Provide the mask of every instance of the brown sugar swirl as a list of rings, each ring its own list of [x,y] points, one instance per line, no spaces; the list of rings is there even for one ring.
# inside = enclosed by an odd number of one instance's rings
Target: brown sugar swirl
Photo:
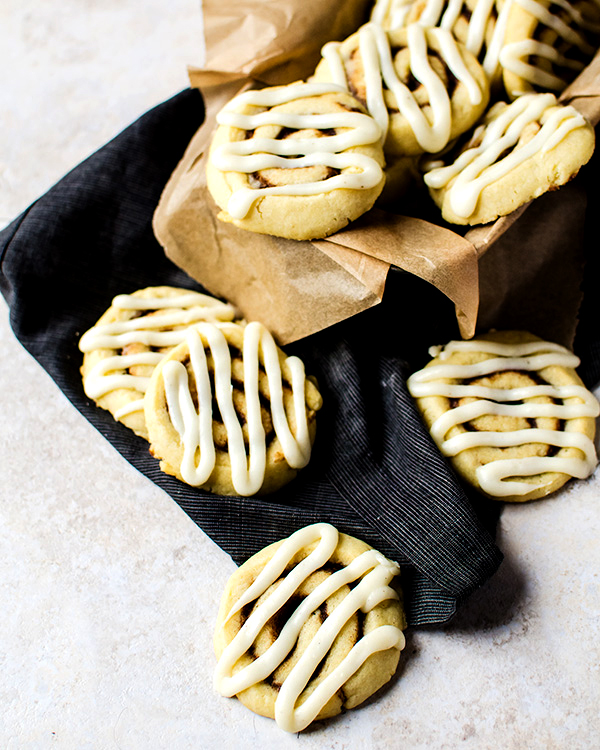
[[[593,439],[599,407],[595,398],[584,386],[574,370],[579,360],[565,348],[551,342],[545,342],[526,332],[493,332],[471,341],[455,341],[436,351],[434,359],[424,368],[410,376],[408,386],[436,443],[462,476],[488,496],[513,501],[522,501],[542,497],[557,489],[571,477],[586,478],[595,468],[597,461]]]
[[[215,674],[215,687],[222,695],[235,696],[254,712],[276,719],[280,727],[289,732],[300,732],[313,721],[333,716],[362,702],[389,680],[396,669],[404,640],[405,620],[397,591],[389,585],[400,570],[397,565],[360,540],[341,534],[330,524],[318,523],[299,530],[286,539],[269,546],[245,562],[229,580],[222,599],[215,632],[215,650],[219,661]]]

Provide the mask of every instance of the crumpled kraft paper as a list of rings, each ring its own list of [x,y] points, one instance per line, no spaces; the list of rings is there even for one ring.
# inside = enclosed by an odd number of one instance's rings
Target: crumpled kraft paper
[[[562,276],[575,284],[563,293],[561,325],[547,336],[571,344],[580,300],[581,257],[560,252],[560,242],[549,243],[528,229],[528,205],[494,223],[468,230],[464,236],[434,223],[375,209],[329,238],[312,242],[289,240],[249,232],[217,220],[218,208],[206,188],[205,161],[218,110],[242,89],[259,84],[280,85],[308,77],[315,68],[324,42],[345,38],[367,19],[371,4],[362,0],[278,0],[250,0],[222,2],[205,0],[204,11],[207,56],[204,68],[190,67],[190,83],[202,91],[207,116],[166,187],[154,216],[154,230],[168,257],[211,292],[234,303],[248,320],[258,319],[268,326],[281,344],[292,342],[339,322],[381,302],[390,265],[423,278],[453,301],[461,333],[467,339],[479,328],[500,327],[507,317],[516,326],[540,334],[535,297],[547,301],[547,294],[534,283],[540,268],[560,264]],[[600,96],[592,106],[595,79],[584,72],[570,88],[575,107],[583,100],[589,111],[594,105],[600,113]],[[566,212],[554,211],[543,224],[555,240],[563,235],[559,220]],[[520,246],[524,234],[528,246],[516,255],[509,230],[514,226],[512,236]],[[559,191],[559,207],[568,191]],[[481,261],[493,249],[493,261]],[[527,288],[525,305],[520,298]]]

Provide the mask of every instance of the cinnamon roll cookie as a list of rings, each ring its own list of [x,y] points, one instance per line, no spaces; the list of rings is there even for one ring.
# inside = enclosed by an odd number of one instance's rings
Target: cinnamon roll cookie
[[[510,98],[515,98],[525,93],[545,91],[560,93],[592,59],[596,52],[600,41],[600,6],[593,0],[587,0],[551,2],[551,0],[513,0],[508,15],[504,44],[499,57],[505,89]]]
[[[312,721],[334,716],[363,702],[389,680],[396,670],[404,640],[405,619],[398,593],[390,585],[400,567],[363,542],[340,533],[330,524],[320,523],[299,530],[286,539],[268,546],[248,560],[231,577],[224,592],[217,620],[214,642],[218,663],[215,675],[215,687],[223,696],[236,697],[255,713],[275,719],[281,728],[290,732],[302,732]]]
[[[220,495],[245,496],[273,492],[291,480],[309,462],[316,429],[315,415],[323,403],[315,384],[306,378],[302,361],[296,357],[286,357],[265,327],[256,321],[247,325],[202,323],[187,332],[184,342],[172,350],[154,370],[145,398],[145,414],[152,454],[160,460],[161,469],[187,483]]]
[[[168,351],[184,340],[186,328],[202,321],[232,321],[236,314],[232,306],[207,295],[184,289],[166,286],[147,288],[115,297],[110,307],[92,328],[81,337],[79,347],[84,354],[81,370],[85,394],[101,407],[107,410],[119,421],[146,439],[147,433],[143,410],[143,398],[152,372]]]
[[[463,477],[487,496],[506,501],[520,502],[543,497],[556,490],[572,477],[585,478],[595,470],[597,459],[593,441],[599,406],[594,396],[585,387],[574,369],[579,363],[578,358],[564,347],[545,341],[525,332],[504,331],[491,333],[469,341],[454,341],[433,351],[434,358],[425,368],[409,377],[408,386],[438,447]]]
[[[384,182],[382,169],[384,161],[379,127],[354,97],[332,84],[295,83],[290,85],[247,91],[234,98],[217,116],[218,127],[211,144],[206,171],[208,189],[220,209],[219,219],[251,231],[299,240],[322,238],[334,233],[369,210],[382,190]]]
[[[386,30],[393,30],[403,28],[407,25],[407,18],[416,0],[375,0],[370,13],[370,21],[377,24]]]
[[[425,27],[435,27],[447,30],[476,57],[484,69],[490,81],[495,81],[498,77],[499,69],[499,55],[503,44],[509,7],[514,0],[376,0],[371,16],[372,21],[389,30],[404,28],[413,23],[417,23]]]
[[[493,106],[468,142],[443,158],[444,164],[427,172],[423,179],[446,221],[457,224],[485,224],[511,212],[531,200],[568,182],[591,157],[595,142],[594,129],[584,117],[572,107],[559,104],[552,93],[523,95],[509,105],[500,102]]]
[[[447,31],[442,29],[426,29],[416,23],[403,30],[386,32],[376,23],[368,23],[342,43],[332,42],[325,45],[322,52],[323,57],[312,79],[316,81],[331,80],[346,88],[362,102],[378,123],[385,137],[384,148],[387,155],[406,156],[439,152],[454,138],[471,128],[486,108],[489,97],[489,87],[486,75],[474,56]]]

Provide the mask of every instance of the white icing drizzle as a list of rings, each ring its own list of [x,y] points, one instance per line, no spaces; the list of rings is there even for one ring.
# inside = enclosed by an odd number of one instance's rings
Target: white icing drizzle
[[[105,358],[98,362],[86,378],[84,384],[84,389],[87,396],[94,399],[98,398],[118,388],[130,388],[145,393],[150,377],[138,376],[117,372],[136,366],[155,366],[165,357],[164,353],[150,352],[128,355],[117,355]]]
[[[505,45],[500,55],[500,63],[503,69],[509,70],[517,75],[522,79],[549,90],[560,91],[565,87],[567,81],[525,61],[531,56],[542,57],[564,68],[577,71],[583,69],[585,63],[573,59],[569,59],[562,55],[552,46],[530,39]],[[518,92],[508,92],[514,95]]]
[[[495,23],[491,39],[486,49],[482,65],[490,80],[494,80],[500,69],[499,58],[504,45],[509,16],[512,4],[516,0],[505,0],[499,13]],[[485,33],[485,28],[482,32]]]
[[[228,201],[227,209],[232,218],[243,219],[257,200],[268,195],[314,195],[342,188],[355,190],[368,189],[378,185],[383,175],[381,167],[372,157],[349,150],[355,147],[379,142],[381,134],[376,122],[368,115],[360,112],[336,111],[328,114],[290,113],[271,110],[277,105],[309,97],[338,93],[344,89],[334,84],[301,83],[283,87],[269,88],[245,92],[232,99],[217,116],[217,123],[249,131],[268,124],[296,130],[322,130],[341,129],[334,135],[297,139],[283,139],[256,137],[224,144],[214,149],[211,155],[211,162],[218,170],[251,173],[270,168],[290,169],[324,165],[342,172],[319,181],[255,188],[243,188],[235,191]],[[239,110],[249,105],[268,109],[245,116]]]
[[[566,82],[535,65],[523,62],[523,57],[530,56],[545,58],[564,67],[576,70],[579,63],[558,54],[554,48],[545,44],[525,45],[522,41],[511,43],[506,40],[507,21],[512,7],[515,3],[532,14],[542,24],[556,33],[559,38],[572,45],[590,58],[596,52],[595,47],[588,42],[581,30],[596,34],[600,33],[600,25],[596,22],[585,18],[577,7],[566,0],[555,0],[548,6],[535,0],[505,0],[494,23],[493,16],[496,4],[495,0],[478,0],[469,18],[465,45],[469,51],[482,60],[482,64],[490,79],[494,78],[500,67],[505,67],[535,85],[556,90],[564,88]],[[427,0],[417,22],[426,27],[439,27],[453,32],[466,4],[463,0]],[[392,29],[404,27],[415,0],[378,0],[372,14],[372,21]],[[562,20],[551,8],[552,4],[567,14],[568,20]],[[495,24],[486,48],[486,33],[491,22]]]
[[[453,164],[432,170],[425,174],[424,181],[430,187],[436,189],[446,187],[454,180],[449,187],[450,204],[454,213],[463,218],[467,218],[475,212],[479,198],[483,189],[504,176],[517,166],[538,153],[542,154],[552,149],[573,130],[586,125],[586,119],[571,106],[558,105],[553,93],[523,95],[491,117],[482,132],[483,136],[480,145],[467,149],[461,153]],[[515,149],[524,128],[535,121],[541,125],[539,131],[526,143]],[[509,153],[498,161],[498,157],[508,148]]]
[[[399,79],[392,58],[388,34],[377,23],[369,23],[359,29],[359,47],[365,76],[367,108],[379,125],[385,139],[389,125],[389,112],[384,99],[384,84],[394,97],[399,111],[408,121],[420,146],[427,152],[437,152],[447,145],[450,135],[452,115],[450,99],[445,85],[429,63],[427,42],[424,28],[419,24],[412,24],[407,28],[410,68],[413,75],[426,89],[434,120],[430,123],[410,89]],[[440,46],[440,55],[456,79],[466,87],[472,105],[481,103],[483,94],[476,80],[465,64],[453,35],[445,30],[433,28],[432,32]],[[321,52],[329,65],[333,80],[340,85],[347,86],[346,75],[341,57],[339,43],[328,43]]]
[[[469,17],[465,47],[481,61],[487,75],[492,78],[498,68],[500,51],[503,44],[509,8],[513,0],[506,0],[495,23],[493,19],[493,13],[495,9],[495,0],[479,0]],[[416,23],[427,28],[437,27],[453,32],[465,6],[464,0],[428,0]],[[415,0],[382,0],[377,1],[371,19],[389,29],[404,28]],[[487,49],[484,49],[486,44],[486,32],[490,23],[494,23],[494,28]]]
[[[370,20],[374,23],[381,25],[384,29],[392,30],[405,27],[406,19],[415,1],[416,0],[377,0],[372,10]]]
[[[530,57],[546,60],[566,70],[579,71],[586,65],[581,61],[559,53],[555,46],[531,39],[506,43],[500,53],[499,62],[502,68],[509,70],[530,84],[552,90],[560,91],[565,87],[568,81],[531,62]],[[600,33],[600,24],[584,17],[578,8],[566,0],[553,0],[549,7],[541,4],[535,0],[512,0],[537,19],[541,25],[555,32],[559,39],[577,49],[590,60],[595,53],[596,49],[581,31],[585,31],[598,37]],[[553,5],[565,12],[568,17],[566,21],[561,18],[552,10]],[[514,97],[520,93],[510,92]]]
[[[552,4],[557,6],[567,11],[570,17],[570,24],[564,21],[547,7],[534,0],[515,0],[518,5],[535,17],[546,27],[553,30],[558,36],[579,49],[585,54],[592,56],[596,51],[572,25],[576,24],[586,29],[599,31],[598,25],[591,22],[587,22],[569,2],[553,0]]]
[[[132,344],[142,344],[149,347],[160,348],[172,347],[182,342],[188,327],[202,321],[231,321],[235,316],[235,310],[233,306],[198,292],[189,292],[180,295],[161,297],[142,297],[135,295],[117,295],[110,304],[115,310],[157,311],[157,314],[140,316],[131,319],[96,325],[82,335],[78,348],[84,353],[101,349],[118,350]],[[165,355],[155,350],[133,354],[117,354],[101,359],[84,378],[84,391],[88,397],[95,399],[121,388],[134,390],[144,394],[149,383],[150,377],[130,375],[126,369],[137,366],[156,366]],[[114,416],[118,419],[128,414],[143,410],[143,397],[132,401],[115,412]]]
[[[295,646],[299,633],[309,616],[342,586],[358,582],[328,616],[281,686],[275,704],[275,718],[278,725],[287,732],[299,732],[311,723],[335,693],[373,653],[391,648],[404,648],[403,632],[395,626],[385,625],[375,628],[361,638],[340,663],[316,688],[301,706],[296,707],[297,700],[347,621],[359,610],[366,613],[385,600],[398,598],[397,594],[388,584],[399,571],[398,565],[374,550],[364,552],[345,567],[330,575],[309,594],[295,610],[268,651],[234,674],[234,666],[248,650],[266,623],[294,594],[303,581],[323,566],[335,551],[338,541],[338,531],[329,524],[320,523],[303,528],[284,540],[253,583],[233,606],[226,618],[225,623],[245,605],[259,598],[277,580],[294,557],[303,547],[318,541],[314,550],[291,570],[269,596],[254,610],[222,653],[215,672],[215,689],[223,695],[232,696],[268,677],[285,659]]]
[[[498,355],[472,364],[442,364],[430,366],[415,373],[408,380],[409,391],[414,398],[436,396],[452,399],[474,398],[471,402],[461,404],[447,411],[435,420],[430,429],[433,438],[445,456],[454,456],[465,450],[482,446],[505,447],[539,443],[565,448],[577,448],[583,457],[537,456],[493,461],[477,468],[476,474],[483,491],[495,496],[519,495],[532,491],[532,484],[507,478],[529,476],[550,472],[560,472],[582,479],[592,473],[597,463],[594,442],[586,435],[566,429],[562,431],[532,428],[501,432],[491,431],[467,431],[446,439],[451,428],[488,415],[518,418],[553,418],[567,421],[583,417],[597,417],[600,412],[598,401],[585,387],[576,384],[556,386],[544,384],[505,389],[472,384],[447,382],[453,380],[469,380],[508,370],[535,372],[551,366],[576,367],[580,360],[567,349],[557,344],[541,341],[513,344],[479,341],[451,342],[437,354],[441,360],[447,359],[454,351],[470,351]],[[531,400],[542,397],[556,399],[562,403],[537,403]]]
[[[290,427],[283,400],[282,371],[277,347],[272,336],[262,324],[253,321],[244,328],[243,358],[244,388],[249,447],[247,458],[242,427],[233,402],[231,358],[224,327],[203,322],[189,330],[186,335],[197,396],[197,409],[193,401],[187,369],[180,361],[165,362],[162,372],[170,418],[182,441],[183,455],[180,470],[185,481],[192,486],[202,485],[208,480],[215,467],[216,454],[212,428],[212,402],[216,399],[226,432],[233,486],[238,494],[245,496],[257,493],[264,481],[266,461],[266,435],[262,424],[259,391],[259,350],[267,377],[273,426],[287,462],[293,468],[301,468],[308,463],[311,451],[305,400],[305,376],[303,362],[298,357],[287,357],[285,361],[291,374],[295,436]],[[202,336],[206,340],[214,369],[214,394],[212,386]]]

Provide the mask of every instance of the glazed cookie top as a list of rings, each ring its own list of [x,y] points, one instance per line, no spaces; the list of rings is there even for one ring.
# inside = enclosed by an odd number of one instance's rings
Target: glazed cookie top
[[[257,321],[246,325],[201,323],[186,333],[185,341],[168,355],[156,370],[146,399],[145,408],[153,453],[165,461],[183,481],[193,486],[205,486],[219,467],[219,455],[228,455],[228,485],[241,496],[256,494],[263,486],[268,458],[267,437],[274,433],[283,454],[280,459],[293,469],[303,468],[311,456],[311,435],[308,415],[321,407],[321,397],[314,385],[305,378],[304,365],[298,357],[285,357],[266,328]],[[213,410],[218,412],[222,425],[218,430],[214,425]]]
[[[362,542],[340,534],[331,524],[319,523],[301,529],[284,540],[264,549],[239,568],[229,581],[221,605],[215,633],[215,647],[218,658],[214,687],[223,695],[244,698],[250,708],[274,717],[280,727],[289,732],[301,731],[317,718],[341,688],[348,694],[348,685],[370,658],[379,652],[387,652],[396,668],[398,654],[404,645],[404,621],[397,592],[388,585],[399,572],[399,566]],[[349,635],[347,625],[361,611],[365,619],[362,635]],[[378,675],[357,703],[364,699],[383,684]],[[327,607],[327,616],[313,629],[315,614]],[[277,689],[267,689],[267,697],[255,687],[276,681]],[[273,628],[277,631],[269,638],[267,648],[261,647],[261,639]],[[315,579],[304,594],[299,594],[306,582]],[[388,668],[385,678],[384,682],[392,676]],[[284,611],[289,613],[285,619],[279,615]],[[351,688],[361,693],[362,687]]]
[[[472,458],[477,482],[484,492],[493,497],[526,496],[530,498],[546,494],[549,473],[556,472],[564,475],[562,483],[569,477],[584,478],[591,474],[598,462],[592,438],[595,430],[594,419],[599,413],[599,405],[595,398],[584,386],[574,371],[580,360],[566,348],[521,332],[498,332],[469,341],[453,341],[432,351],[434,358],[428,366],[412,375],[408,381],[409,392],[418,402],[430,427],[431,434],[445,456],[456,457],[467,451],[490,448],[507,449],[517,446],[531,445],[532,451],[508,457],[500,451]],[[535,445],[552,446],[559,449],[540,453]]]
[[[503,45],[509,8],[512,0],[508,0],[500,5],[500,11],[496,0],[377,0],[373,9],[371,17],[372,21],[392,30],[403,28],[413,23],[417,23],[425,27],[439,27],[450,32],[479,60],[490,80],[495,79],[499,66],[499,56]]]
[[[268,196],[308,196],[326,193],[337,189],[362,190],[373,188],[382,182],[381,164],[369,154],[359,152],[361,147],[379,143],[381,134],[376,122],[367,114],[354,108],[359,106],[343,89],[332,84],[297,83],[291,85],[244,92],[230,101],[217,116],[217,124],[238,130],[239,134],[227,142],[219,142],[210,152],[210,165],[223,172],[237,172],[255,176],[255,184],[234,190],[227,203],[227,213],[236,220],[245,218],[255,202]],[[284,184],[269,185],[261,183],[260,174],[275,169],[284,170],[288,178]],[[331,97],[329,112],[326,99],[319,107],[312,99]],[[293,131],[297,137],[289,137]],[[282,137],[281,128],[286,136]]]
[[[561,146],[574,131],[580,131],[586,135],[579,151],[571,156],[572,166],[570,177],[590,158],[594,143],[594,130],[580,113],[572,107],[559,104],[552,93],[523,95],[509,105],[499,102],[490,109],[483,122],[475,131],[472,137],[452,163],[432,169],[425,174],[424,180],[429,189],[446,191],[452,217],[448,220],[466,223],[484,223],[498,216],[494,206],[489,207],[490,215],[471,222],[477,211],[480,198],[485,189],[503,178],[530,159],[544,160],[554,149]],[[519,203],[524,203],[537,195],[524,195]]]
[[[85,394],[111,411],[117,420],[126,420],[131,415],[139,414],[141,422],[135,431],[146,436],[143,421],[143,398],[153,370],[169,350],[183,341],[188,327],[202,321],[231,321],[236,316],[234,307],[202,293],[174,287],[160,286],[143,289],[130,294],[120,294],[113,299],[110,307],[92,328],[81,336],[79,347],[85,356],[82,370]],[[116,392],[122,397],[102,402],[103,397]]]
[[[545,90],[560,92],[590,61],[596,52],[600,38],[600,6],[592,0],[576,2],[541,0],[513,0],[509,13],[504,44],[499,58],[503,73],[503,79],[507,93],[512,98],[533,91]]]
[[[486,75],[472,55],[445,29],[426,29],[414,23],[405,30],[386,32],[377,23],[369,23],[343,42],[331,42],[322,47],[323,60],[315,71],[315,80],[323,80],[328,77],[336,83],[347,88],[361,101],[380,126],[387,148],[393,153],[408,153],[437,152],[444,148],[450,140],[466,130],[476,121],[485,108],[489,97],[489,88]]]

